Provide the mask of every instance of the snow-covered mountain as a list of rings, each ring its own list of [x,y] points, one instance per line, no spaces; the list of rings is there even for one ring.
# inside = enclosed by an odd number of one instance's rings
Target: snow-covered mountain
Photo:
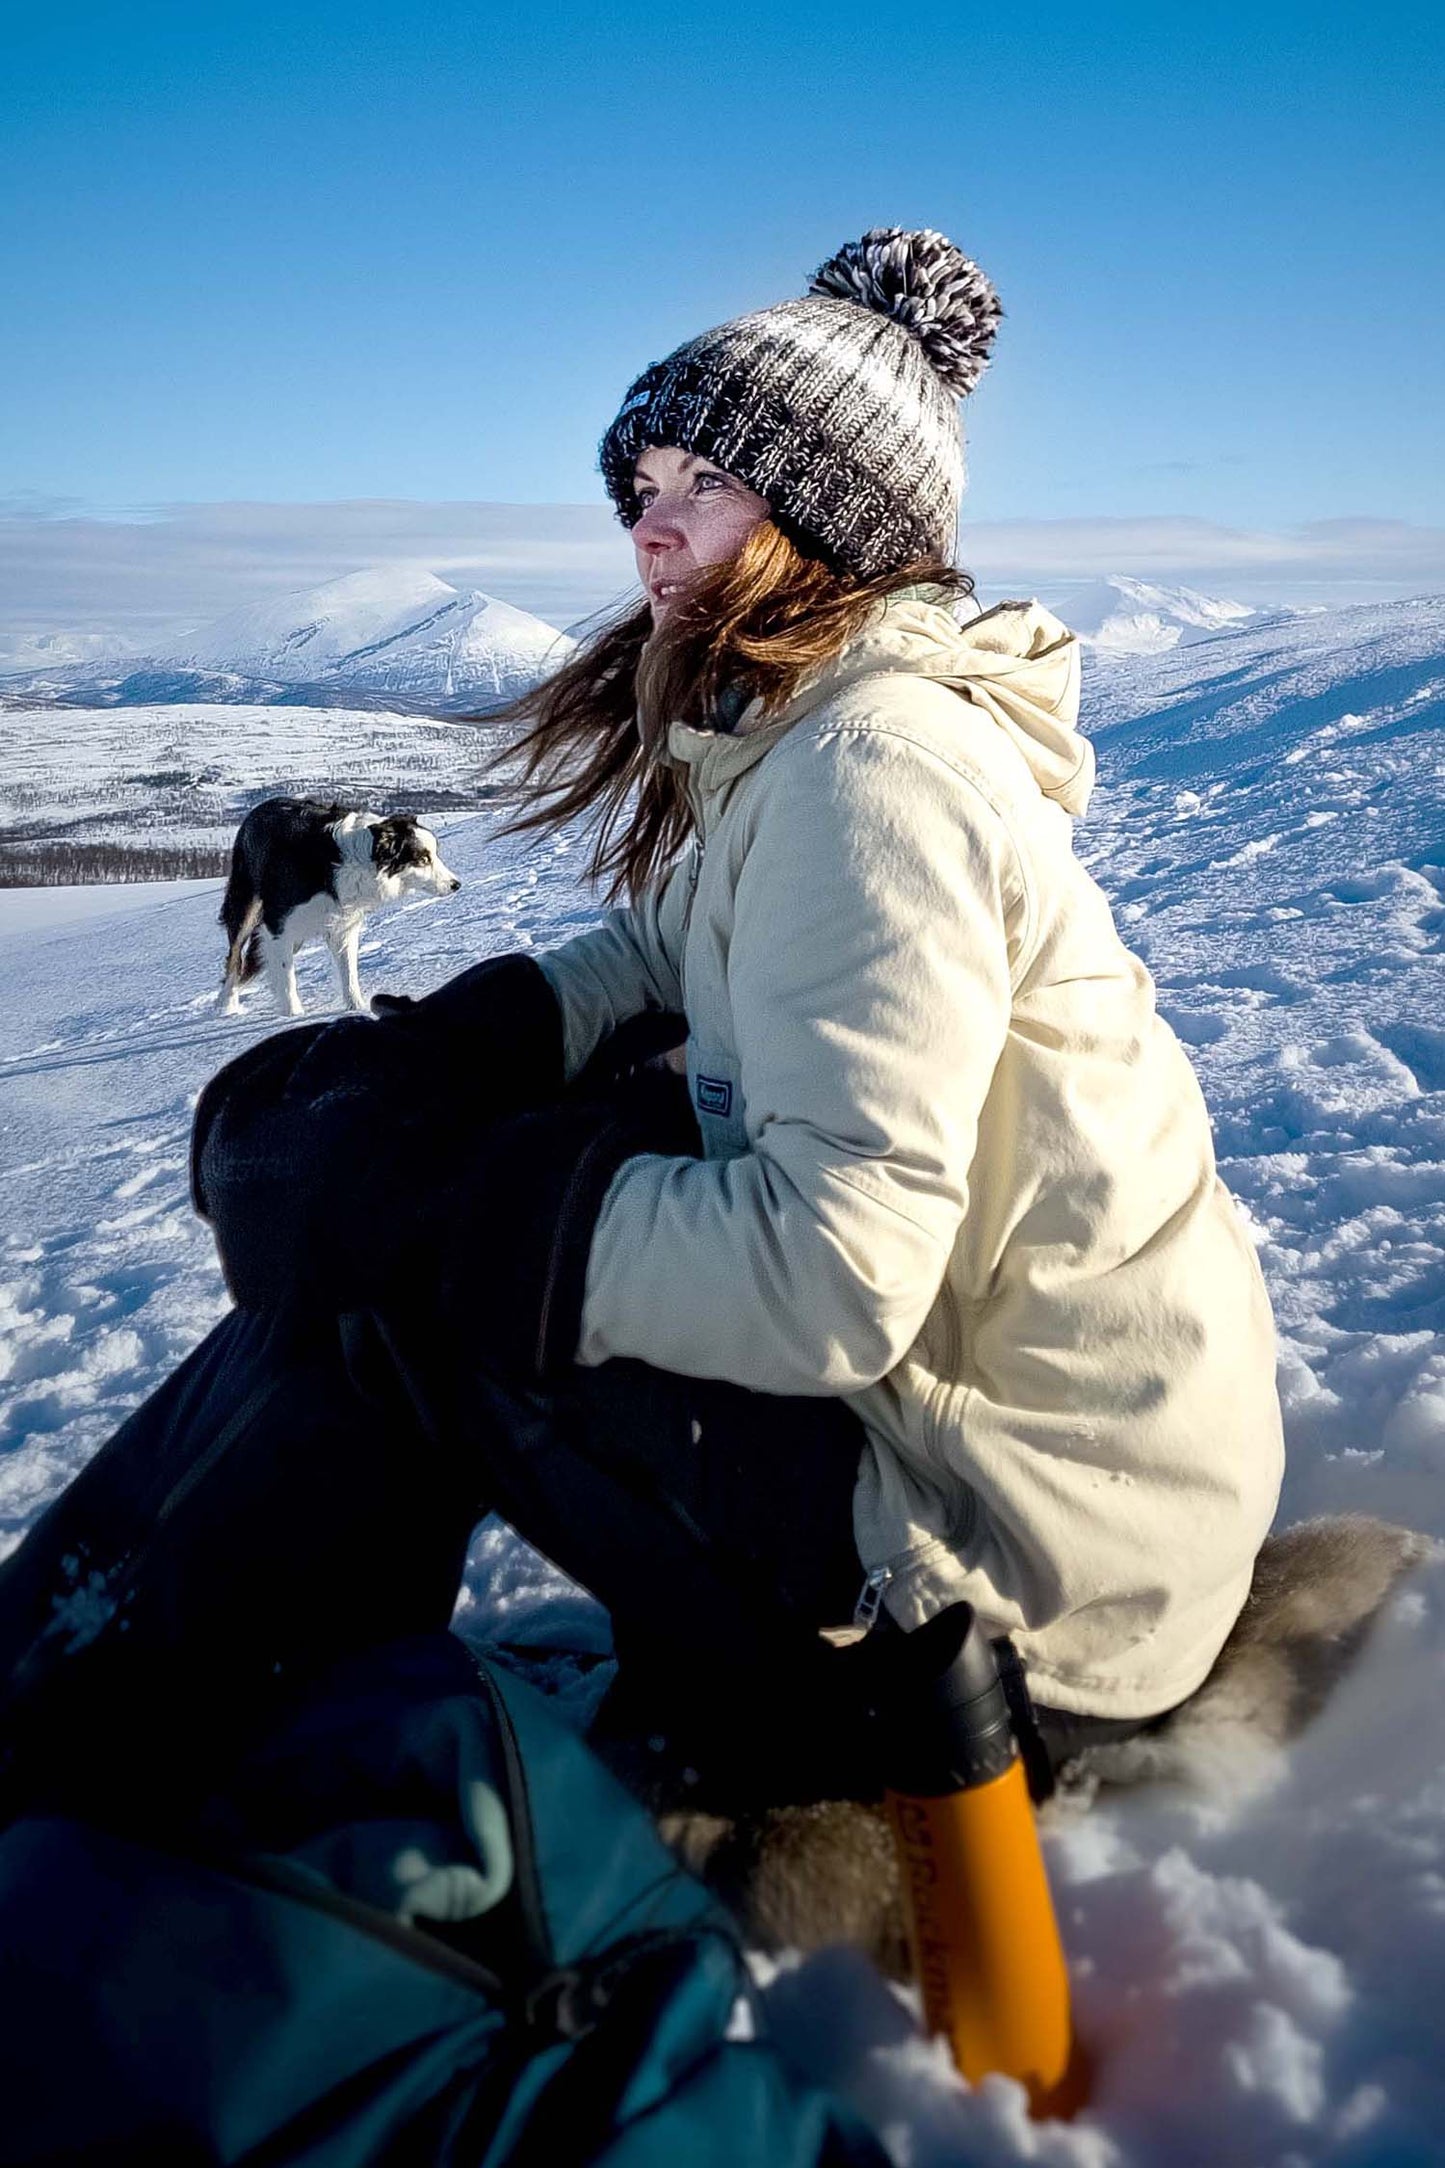
[[[455,702],[475,697],[490,707],[517,695],[562,659],[572,643],[546,622],[475,589],[459,588],[416,565],[389,565],[361,570],[313,589],[238,610],[174,644],[166,658],[180,666],[287,684],[344,683]]]
[[[1120,654],[1158,653],[1246,627],[1277,621],[1288,612],[1262,610],[1183,587],[1157,584],[1122,575],[1112,575],[1072,590],[1058,605],[1059,614],[1085,644],[1104,651]]]
[[[198,702],[384,706],[458,713],[498,709],[560,664],[575,643],[551,624],[480,590],[455,584],[414,563],[371,567],[278,599],[247,606],[142,654],[118,654],[116,643],[100,636],[57,634],[0,642],[0,708],[20,702],[123,706]],[[1157,655],[1230,633],[1281,623],[1297,613],[1265,609],[1120,574],[1046,596],[1085,645],[1100,656]]]
[[[239,608],[183,637],[159,652],[167,659],[199,668],[295,682],[322,678],[352,658],[411,635],[419,626],[456,612],[463,600],[461,592],[422,567],[402,565],[369,568],[306,590]]]
[[[563,660],[574,643],[545,621],[474,588],[459,588],[421,567],[407,564],[368,568],[298,593],[244,607],[147,655],[117,661],[56,654],[10,673],[0,658],[0,686],[8,702],[27,697],[112,706],[208,700],[332,706],[358,702],[457,712],[494,710],[528,689]]]

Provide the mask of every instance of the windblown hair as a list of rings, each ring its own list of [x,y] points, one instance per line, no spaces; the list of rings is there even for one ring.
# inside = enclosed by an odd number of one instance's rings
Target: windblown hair
[[[774,520],[754,528],[736,557],[699,575],[656,630],[646,602],[604,622],[555,674],[490,720],[526,726],[493,766],[521,761],[521,774],[508,777],[507,796],[523,808],[507,823],[507,832],[550,832],[581,814],[594,816],[588,871],[611,900],[639,898],[680,854],[695,824],[682,777],[667,757],[667,730],[675,719],[705,727],[716,715],[721,694],[760,700],[765,717],[781,711],[805,679],[828,663],[869,621],[887,595],[921,582],[960,597],[974,592],[971,576],[931,557],[868,580],[850,579],[805,550]]]

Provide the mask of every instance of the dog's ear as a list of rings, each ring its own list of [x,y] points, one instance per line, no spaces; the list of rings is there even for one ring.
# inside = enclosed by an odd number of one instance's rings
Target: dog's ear
[[[423,856],[416,840],[417,815],[400,814],[386,817],[377,823],[372,832],[372,861],[379,870],[396,873],[408,865],[420,863]]]
[[[393,862],[402,839],[396,817],[388,816],[377,821],[371,831],[373,863],[379,868],[387,870]]]

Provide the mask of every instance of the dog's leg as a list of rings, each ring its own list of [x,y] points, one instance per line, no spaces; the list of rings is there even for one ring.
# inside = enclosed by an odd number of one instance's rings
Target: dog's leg
[[[361,926],[360,921],[354,920],[341,924],[327,939],[335,963],[343,1001],[351,1010],[366,1013],[369,1007],[359,984],[358,955]]]
[[[304,1013],[299,998],[295,975],[295,948],[283,935],[278,937],[263,929],[261,939],[262,961],[267,981],[280,1012],[288,1016],[299,1016]]]
[[[229,1016],[240,1014],[241,1006],[239,992],[241,965],[241,950],[234,944],[227,956],[219,1000],[221,1014]]]
[[[299,997],[295,973],[295,949],[287,949],[284,958],[285,1013],[291,1016],[299,1016],[304,1012]]]

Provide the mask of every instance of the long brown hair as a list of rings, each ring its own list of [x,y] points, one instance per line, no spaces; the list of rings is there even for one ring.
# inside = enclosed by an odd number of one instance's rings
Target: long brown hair
[[[973,594],[970,575],[931,558],[866,581],[850,580],[807,552],[773,519],[754,527],[735,557],[698,575],[656,629],[646,602],[604,622],[556,673],[490,720],[527,726],[492,765],[522,763],[506,794],[524,807],[507,823],[507,832],[552,831],[582,813],[596,816],[587,870],[612,900],[639,897],[677,857],[693,828],[693,814],[680,776],[667,757],[667,731],[674,719],[706,726],[723,692],[760,700],[765,717],[780,712],[803,681],[833,658],[866,623],[884,598],[904,587],[926,582],[953,595]]]

